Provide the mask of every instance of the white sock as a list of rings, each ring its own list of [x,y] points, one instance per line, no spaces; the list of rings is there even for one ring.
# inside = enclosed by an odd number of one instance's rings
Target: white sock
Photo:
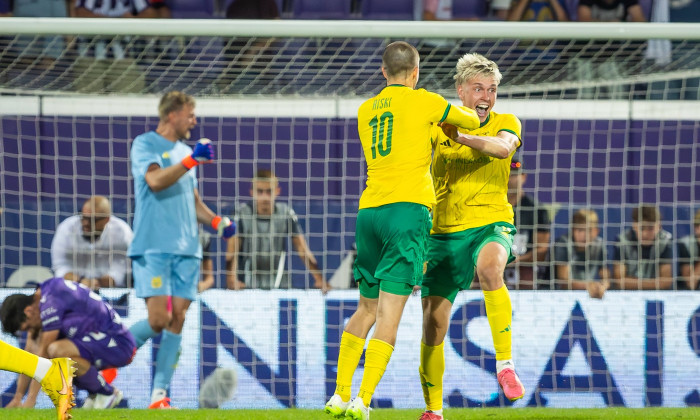
[[[44,378],[48,372],[52,365],[52,362],[48,359],[41,357],[39,357],[37,366],[33,377],[36,381],[41,382]]]
[[[511,358],[507,360],[497,360],[496,362],[497,374],[501,372],[503,369],[507,368],[514,369],[514,364]]]
[[[154,388],[152,392],[151,401],[151,403],[153,403],[167,397],[167,392],[165,389],[159,388]]]

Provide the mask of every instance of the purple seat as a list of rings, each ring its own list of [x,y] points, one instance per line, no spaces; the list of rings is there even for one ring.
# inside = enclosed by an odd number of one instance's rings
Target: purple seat
[[[361,18],[367,20],[414,20],[414,4],[412,0],[363,0],[361,3]]]
[[[181,19],[205,19],[214,18],[215,14],[214,0],[169,0],[167,3],[172,13],[172,18]]]
[[[453,18],[458,19],[484,19],[488,16],[487,0],[453,0]]]
[[[333,19],[346,20],[351,18],[351,0],[294,0],[292,17],[296,19]]]

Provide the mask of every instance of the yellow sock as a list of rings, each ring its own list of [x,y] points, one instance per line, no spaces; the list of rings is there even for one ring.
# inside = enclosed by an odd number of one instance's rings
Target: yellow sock
[[[30,378],[34,376],[39,360],[38,356],[21,349],[8,344],[3,341],[0,341],[0,369],[13,372],[24,374]]]
[[[500,289],[493,291],[484,291],[485,306],[496,353],[496,360],[507,360],[512,359],[511,353],[512,345],[511,336],[512,306],[507,287],[504,284]]]
[[[364,348],[365,340],[354,335],[344,331],[341,338],[338,360],[337,371],[336,388],[335,393],[341,396],[342,400],[345,402],[350,401],[351,393],[352,378],[360,359]]]
[[[442,410],[443,396],[443,377],[445,369],[444,348],[444,341],[436,346],[429,346],[421,342],[420,364],[419,371],[421,383],[427,410],[434,411]]]
[[[373,394],[385,371],[394,349],[392,345],[377,339],[370,339],[365,355],[365,367],[363,377],[358,396],[363,400],[365,406],[369,407]]]

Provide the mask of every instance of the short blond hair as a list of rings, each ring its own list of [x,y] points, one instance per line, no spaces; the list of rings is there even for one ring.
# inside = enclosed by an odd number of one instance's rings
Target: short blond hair
[[[598,214],[594,210],[590,209],[580,209],[573,214],[572,219],[572,226],[575,227],[589,226],[593,225],[597,226],[599,221]]]
[[[453,76],[457,86],[478,76],[491,76],[495,78],[497,84],[499,84],[502,78],[502,75],[496,63],[477,53],[467,53],[458,60],[456,67],[456,74]]]
[[[195,106],[195,101],[193,97],[180,91],[171,91],[163,95],[160,101],[158,109],[160,119],[165,121],[170,113],[179,111],[186,105]]]

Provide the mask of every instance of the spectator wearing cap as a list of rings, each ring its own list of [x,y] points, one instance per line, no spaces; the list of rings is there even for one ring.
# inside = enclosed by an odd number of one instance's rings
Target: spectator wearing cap
[[[506,281],[510,288],[525,289],[550,288],[550,272],[547,260],[550,246],[550,217],[547,209],[540,205],[534,197],[525,193],[523,187],[527,178],[522,158],[514,157],[511,163],[511,168],[508,185],[508,200],[513,208],[515,225],[518,231],[514,238],[512,251],[517,257],[506,269],[505,275]]]
[[[661,228],[661,217],[658,208],[653,205],[642,205],[632,210],[632,226],[619,235],[614,248],[613,261],[613,273],[614,285],[617,289],[626,290],[667,290],[673,288],[672,267],[672,234]]]
[[[697,290],[700,285],[700,209],[694,214],[694,231],[690,234],[681,238],[678,243],[678,264],[680,280],[679,283],[679,288],[693,290]]]

